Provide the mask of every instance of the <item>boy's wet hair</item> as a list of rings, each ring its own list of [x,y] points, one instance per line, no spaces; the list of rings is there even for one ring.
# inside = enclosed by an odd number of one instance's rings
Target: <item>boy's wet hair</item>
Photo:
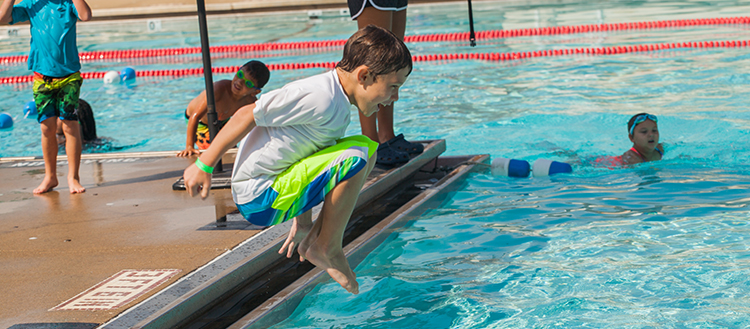
[[[250,76],[256,79],[258,84],[257,87],[259,88],[263,88],[270,78],[270,72],[267,66],[263,63],[259,61],[255,60],[251,60],[243,65],[240,69],[244,69],[248,72]]]
[[[89,103],[84,100],[79,98],[78,102],[77,113],[79,121],[81,128],[81,133],[84,141],[92,141],[97,139],[97,135],[93,111]]]
[[[347,72],[352,72],[358,67],[364,65],[376,76],[398,71],[404,68],[409,68],[409,75],[413,67],[411,54],[405,44],[394,34],[390,31],[374,25],[369,25],[364,28],[359,30],[348,39],[344,47],[343,58],[336,66]]]

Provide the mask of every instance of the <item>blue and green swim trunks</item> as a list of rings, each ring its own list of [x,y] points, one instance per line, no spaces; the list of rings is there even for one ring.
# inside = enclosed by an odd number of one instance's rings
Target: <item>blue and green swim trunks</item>
[[[45,76],[37,72],[34,72],[33,81],[33,95],[38,114],[37,120],[40,123],[49,118],[55,117],[59,117],[64,120],[78,120],[77,110],[80,90],[83,80],[79,72],[74,73],[65,77],[58,78]]]
[[[254,200],[243,204],[237,204],[239,210],[243,217],[253,224],[261,226],[269,226],[278,224],[300,215],[324,201],[325,197],[337,184],[354,176],[361,170],[366,167],[368,159],[375,154],[378,144],[362,134],[341,139],[334,145],[319,151],[297,162],[275,177],[273,184]]]

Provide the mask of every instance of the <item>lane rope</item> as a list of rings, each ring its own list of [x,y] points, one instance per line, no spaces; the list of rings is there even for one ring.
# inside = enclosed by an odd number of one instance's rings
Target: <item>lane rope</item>
[[[676,28],[694,26],[717,25],[731,25],[750,24],[750,16],[736,17],[697,19],[671,20],[583,25],[546,27],[520,29],[480,31],[476,33],[476,40],[537,36],[545,36],[584,33],[648,29]],[[347,40],[325,40],[323,41],[313,41],[216,46],[210,47],[211,54],[258,52],[328,48],[341,48]],[[200,47],[124,50],[84,52],[79,53],[79,58],[83,61],[113,60],[150,57],[165,57],[198,54],[202,51]],[[470,32],[458,32],[456,33],[449,33],[405,36],[405,42],[409,43],[428,42],[455,42],[468,40]],[[0,64],[27,62],[27,55],[0,57]]]
[[[509,61],[530,58],[575,55],[610,55],[678,49],[727,48],[748,47],[750,40],[744,40],[738,41],[732,40],[730,41],[708,41],[673,43],[649,44],[592,48],[580,48],[545,50],[504,53],[475,53],[416,55],[412,57],[413,62],[456,60]],[[187,69],[153,70],[136,71],[136,77],[178,77],[198,75],[203,75],[203,68],[191,68]],[[333,69],[338,62],[319,62],[315,63],[267,64],[269,70],[292,70],[318,68]],[[19,84],[32,82],[33,75],[0,78],[0,84]],[[233,73],[238,70],[240,66],[213,67],[212,72],[216,74]],[[86,72],[81,74],[84,79],[102,79],[106,72]]]

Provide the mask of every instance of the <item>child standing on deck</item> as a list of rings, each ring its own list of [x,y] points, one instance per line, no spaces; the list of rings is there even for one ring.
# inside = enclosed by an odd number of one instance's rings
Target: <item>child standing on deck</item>
[[[66,137],[66,153],[68,157],[68,185],[71,193],[82,193],[86,190],[80,183],[79,171],[82,146],[80,128],[76,111],[82,80],[80,73],[80,64],[76,41],[76,23],[79,18],[84,22],[91,19],[91,10],[85,0],[25,0],[14,6],[15,0],[3,0],[0,10],[0,24],[14,24],[29,20],[31,37],[30,52],[28,59],[28,68],[34,72],[33,85],[33,93],[42,134],[41,140],[45,166],[45,179],[32,193],[37,194],[48,192],[58,185],[56,170],[58,148],[56,135],[57,127],[57,116],[63,120],[63,131]]]
[[[231,80],[221,80],[214,83],[215,108],[219,123],[219,131],[223,126],[236,111],[243,106],[253,103],[257,100],[257,96],[268,81],[270,76],[270,72],[266,65],[259,61],[252,60],[246,63],[240,68]],[[186,148],[177,154],[178,157],[186,157],[199,154],[194,145],[203,150],[207,149],[210,144],[207,114],[207,103],[206,92],[204,91],[189,103],[185,115],[187,126]]]
[[[377,143],[364,136],[342,138],[350,122],[350,105],[355,105],[362,114],[369,117],[378,111],[378,106],[391,104],[398,99],[398,90],[405,82],[412,69],[411,55],[403,42],[388,30],[372,25],[360,30],[350,37],[344,48],[343,57],[334,70],[290,83],[261,97],[257,102],[243,107],[232,117],[207,150],[184,173],[185,186],[191,196],[199,194],[205,199],[208,195],[213,167],[227,150],[241,140],[232,175],[232,193],[239,210],[247,220],[257,225],[274,225],[293,218],[293,224],[286,241],[279,252],[292,256],[295,245],[300,257],[323,269],[346,290],[354,294],[358,293],[358,282],[343,252],[342,244],[343,234],[360,192],[375,163]],[[312,208],[323,200],[324,204],[317,221],[312,222]]]

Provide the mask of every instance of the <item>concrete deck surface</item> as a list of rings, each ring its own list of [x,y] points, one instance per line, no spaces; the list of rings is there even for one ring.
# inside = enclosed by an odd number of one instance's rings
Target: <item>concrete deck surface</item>
[[[92,10],[93,19],[130,18],[136,17],[157,16],[192,15],[197,12],[196,0],[86,0]],[[264,12],[271,11],[325,9],[339,8],[348,9],[346,1],[342,0],[204,0],[205,6],[208,13]],[[452,2],[458,0],[410,0],[409,4],[439,2]]]
[[[0,295],[0,328],[20,323],[59,322],[102,323],[123,311],[47,311],[123,269],[178,269],[182,271],[167,284],[201,266],[258,232],[253,230],[197,230],[215,222],[215,203],[231,203],[230,190],[213,190],[209,199],[190,198],[184,191],[173,191],[171,186],[181,175],[189,160],[177,158],[125,158],[119,159],[85,160],[81,168],[81,182],[87,189],[86,193],[73,195],[69,193],[65,181],[66,165],[60,165],[61,184],[53,191],[36,197],[30,192],[43,177],[44,167],[8,167],[14,164],[5,164],[0,173],[3,187],[0,192]]]
[[[58,324],[53,328],[70,328],[73,323],[88,325],[92,328],[105,323],[221,256],[236,252],[235,248],[264,231],[242,220],[230,222],[226,227],[217,227],[217,218],[235,209],[229,189],[212,189],[208,199],[192,198],[185,191],[173,190],[173,185],[182,175],[184,169],[195,160],[174,157],[177,151],[122,154],[84,154],[80,171],[81,183],[88,190],[82,194],[70,194],[66,184],[67,162],[63,156],[58,158],[58,178],[61,184],[50,192],[35,196],[31,192],[45,176],[42,159],[0,159],[0,297],[0,328],[49,328],[38,324]],[[51,310],[122,270],[179,270],[178,274],[138,298],[108,310]],[[376,167],[368,178],[358,204],[363,204],[387,191],[445,150],[445,141],[432,141],[427,144],[424,152],[401,167],[387,169]],[[230,152],[224,159],[226,168],[235,160]],[[269,248],[269,240],[250,252]],[[211,278],[191,278],[196,282]],[[223,264],[229,268],[237,263]],[[141,314],[147,317],[149,310]]]

